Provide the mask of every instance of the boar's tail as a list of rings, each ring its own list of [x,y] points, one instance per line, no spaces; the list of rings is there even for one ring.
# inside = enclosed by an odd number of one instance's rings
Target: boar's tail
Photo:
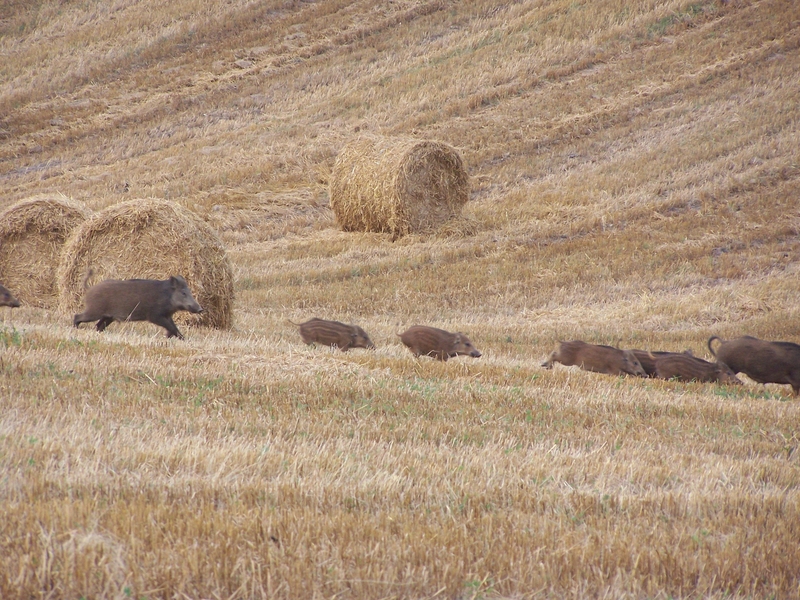
[[[287,319],[287,322],[291,324],[299,327],[301,324],[296,323],[292,321],[289,319]]]
[[[82,288],[84,291],[87,289],[89,280],[93,274],[93,269],[90,267],[88,267],[83,280],[82,284]]]
[[[714,340],[718,340],[722,343],[722,339],[717,336],[711,336],[708,341],[708,346],[709,350],[714,357],[716,358],[716,353],[712,347],[712,343]]]

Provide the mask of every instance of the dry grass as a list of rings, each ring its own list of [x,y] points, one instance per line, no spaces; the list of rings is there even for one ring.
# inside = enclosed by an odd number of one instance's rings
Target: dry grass
[[[800,466],[797,452],[800,405],[786,385],[721,386],[607,377],[560,366],[549,372],[539,366],[561,338],[709,355],[704,345],[710,334],[800,341],[798,110],[800,59],[799,11],[793,0],[532,2],[289,2],[60,3],[47,1],[0,12],[0,209],[33,194],[61,192],[97,211],[137,196],[170,200],[190,210],[219,233],[231,263],[237,305],[231,330],[190,329],[185,342],[166,340],[155,328],[128,323],[102,333],[73,329],[64,314],[28,306],[0,311],[0,506],[0,597],[526,598],[530,597],[683,598],[800,597]],[[349,141],[364,134],[441,140],[459,151],[472,188],[461,222],[435,236],[341,232],[329,205],[328,190],[336,158]],[[415,360],[394,335],[415,322],[466,332],[484,355],[478,360]],[[289,322],[314,316],[358,323],[369,332],[378,349],[341,353],[305,347]]]

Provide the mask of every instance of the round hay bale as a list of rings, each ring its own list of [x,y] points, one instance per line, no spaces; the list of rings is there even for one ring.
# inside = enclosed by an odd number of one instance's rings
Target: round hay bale
[[[333,168],[330,183],[330,204],[341,227],[346,231],[390,232],[394,239],[407,234],[432,232],[448,220],[458,215],[469,196],[469,180],[460,156],[451,146],[440,142],[401,138],[384,138],[365,136],[348,143],[340,152]]]
[[[84,222],[90,214],[83,206],[62,195],[39,195],[19,201],[0,213],[0,282],[13,291],[19,300],[26,304],[44,308],[53,308],[57,303],[56,271],[63,245],[74,228]]]
[[[231,267],[223,244],[212,228],[191,211],[173,202],[151,199],[120,202],[96,213],[77,228],[65,245],[57,275],[61,309],[67,313],[82,310],[84,291],[83,282],[90,267],[93,273],[86,285],[92,285],[106,279],[127,279],[136,278],[164,280],[173,275],[183,275],[193,295],[205,312],[195,315],[182,311],[175,314],[175,322],[229,329],[232,323],[233,279]]]

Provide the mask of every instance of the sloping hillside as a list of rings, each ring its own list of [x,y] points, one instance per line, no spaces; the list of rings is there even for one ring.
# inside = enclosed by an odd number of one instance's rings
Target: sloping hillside
[[[422,316],[470,273],[470,292],[451,299],[458,310],[478,310],[477,320],[505,311],[591,307],[602,297],[633,303],[631,317],[642,322],[673,306],[701,324],[750,319],[747,306],[764,304],[779,312],[783,336],[799,333],[784,317],[794,292],[797,244],[797,181],[798,13],[793,2],[554,2],[542,3],[354,2],[170,3],[48,4],[15,8],[3,23],[0,169],[4,204],[41,191],[61,192],[97,208],[132,197],[168,197],[193,209],[221,231],[234,256],[247,244],[260,243],[277,260],[298,254],[281,239],[302,243],[305,258],[321,258],[328,269],[368,265],[380,290],[411,255],[430,256],[414,274],[415,284],[431,295],[396,304],[384,294],[370,297],[370,307],[393,315],[413,308]],[[327,204],[327,179],[338,149],[358,131],[407,134],[444,140],[460,149],[472,178],[472,200],[467,211],[478,223],[478,234],[470,239],[415,242],[396,253],[383,236],[330,236],[337,229]],[[320,290],[312,285],[303,305],[328,307]],[[290,286],[284,306],[307,295],[306,287]],[[284,283],[280,270],[261,275],[264,284]],[[737,283],[747,300],[739,307],[730,299]],[[390,253],[373,265],[369,255],[379,247]]]
[[[36,193],[63,193],[94,211],[136,197],[169,199],[189,208],[220,233],[235,272],[233,329],[189,328],[184,342],[165,340],[152,324],[114,324],[104,333],[70,327],[72,315],[38,308],[0,309],[0,513],[0,596],[271,597],[793,597],[800,594],[799,403],[786,385],[721,386],[604,376],[558,365],[550,372],[539,366],[561,339],[652,349],[689,350],[708,359],[707,338],[746,335],[800,342],[800,8],[796,0],[540,0],[498,1],[345,0],[0,1],[0,210]],[[340,231],[329,205],[328,182],[339,149],[363,132],[442,140],[459,150],[471,178],[465,230],[401,237]],[[467,332],[484,356],[441,363],[412,357],[394,334],[417,322]],[[292,323],[314,316],[360,323],[378,349],[343,353],[303,346]]]

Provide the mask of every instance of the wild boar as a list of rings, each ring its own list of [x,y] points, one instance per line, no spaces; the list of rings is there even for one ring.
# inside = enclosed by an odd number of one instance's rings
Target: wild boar
[[[657,359],[663,356],[674,354],[673,352],[659,351],[650,351],[635,349],[632,350],[648,377],[656,377],[656,368],[655,364]],[[682,354],[693,356],[692,350],[685,350]]]
[[[633,350],[623,350],[610,346],[589,344],[579,340],[560,342],[558,349],[552,352],[548,359],[542,366],[550,369],[556,361],[568,366],[576,365],[585,370],[612,375],[619,375],[628,374],[637,376],[646,377],[646,373],[636,356]]]
[[[20,302],[15,298],[7,288],[0,284],[0,306],[16,307],[20,307]]]
[[[303,342],[310,345],[316,343],[338,348],[342,351],[346,351],[352,348],[359,348],[372,349],[376,347],[365,331],[359,326],[346,324],[336,321],[325,320],[317,318],[313,318],[301,324],[289,322],[299,327],[299,331]]]
[[[664,379],[676,379],[684,381],[711,382],[726,384],[742,384],[728,366],[721,362],[712,363],[697,357],[679,353],[671,353],[660,357],[655,361],[657,377]]]
[[[708,341],[708,348],[718,361],[724,363],[735,373],[744,373],[753,380],[761,384],[772,383],[791,385],[795,395],[800,394],[800,345],[791,342],[773,341],[765,341],[749,336],[745,336],[726,341],[716,336],[711,336]],[[711,345],[714,340],[718,340],[720,344],[716,352]]]
[[[185,279],[180,276],[173,276],[166,280],[131,279],[127,280],[105,280],[91,287],[85,293],[85,311],[75,315],[73,321],[75,328],[82,323],[97,320],[96,329],[101,332],[113,321],[147,321],[166,328],[168,338],[173,336],[184,339],[171,317],[177,311],[183,310],[193,313],[201,313],[203,309],[193,297]]]
[[[464,355],[477,358],[482,356],[466,335],[460,332],[454,333],[428,326],[415,325],[398,335],[404,345],[408,347],[415,356],[426,355],[441,361],[446,361],[450,358],[460,355]]]

